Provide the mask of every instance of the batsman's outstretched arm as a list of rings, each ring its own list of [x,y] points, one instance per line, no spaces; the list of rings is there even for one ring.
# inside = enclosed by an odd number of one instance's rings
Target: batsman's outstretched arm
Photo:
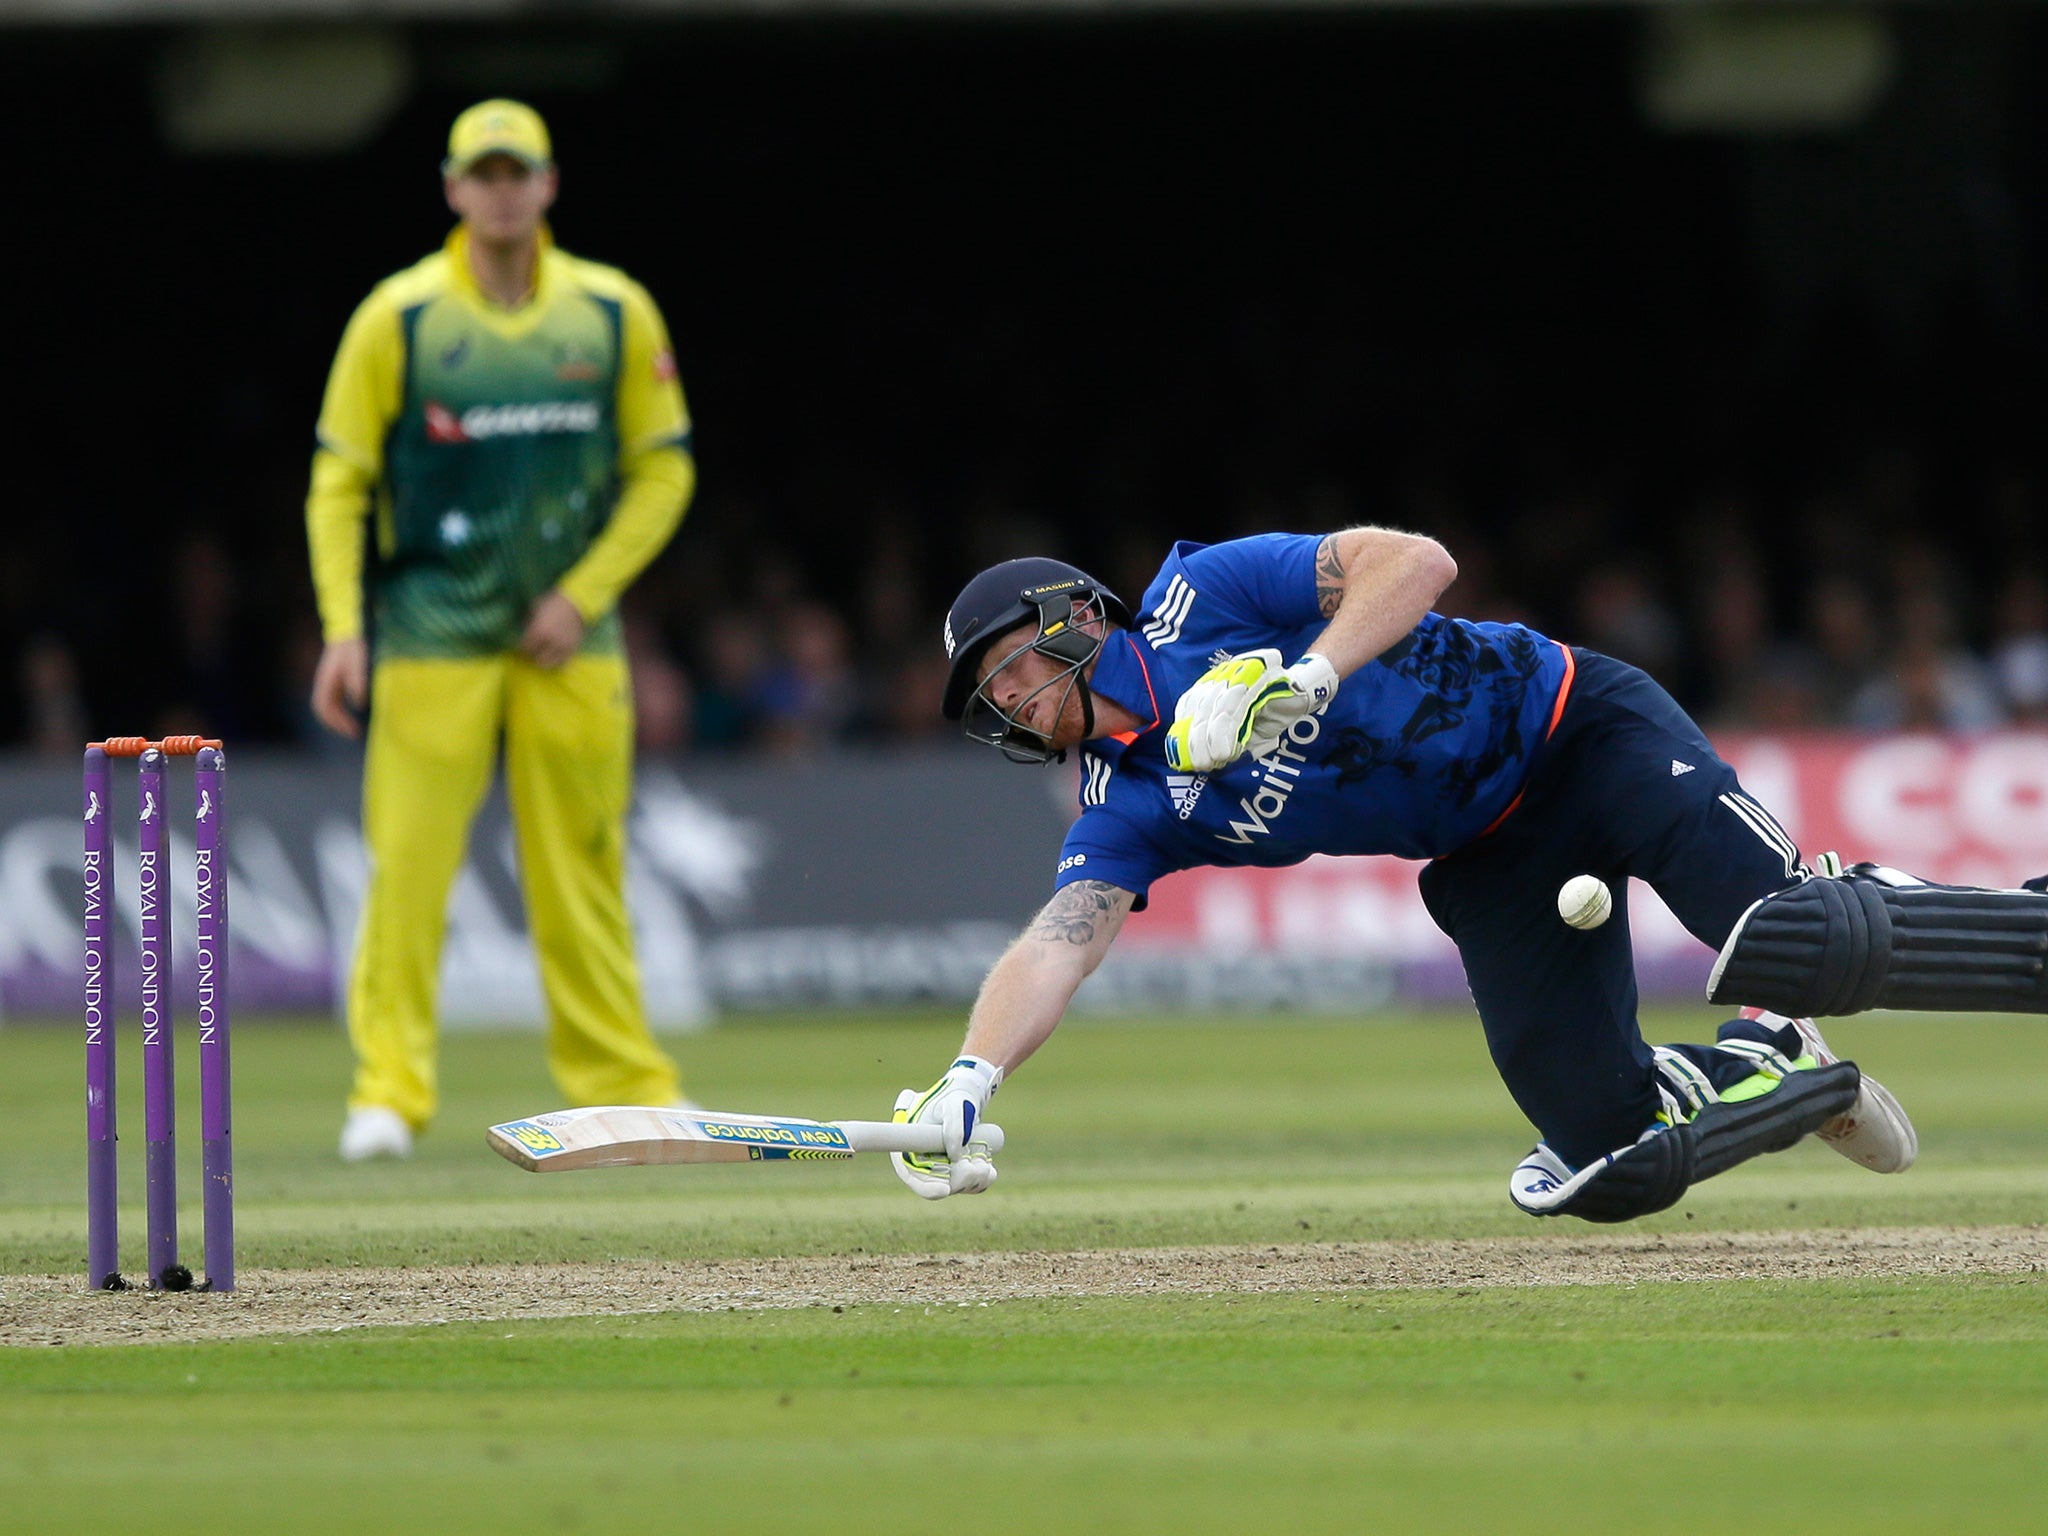
[[[1009,1073],[1034,1053],[1055,1030],[1079,984],[1099,966],[1133,905],[1133,894],[1102,880],[1078,880],[1059,889],[987,975],[971,1014],[962,1054],[987,1061]]]
[[[1133,894],[1103,881],[1081,880],[1061,888],[992,968],[980,991],[960,1053],[939,1080],[921,1094],[909,1088],[898,1097],[895,1120],[938,1125],[943,1132],[943,1156],[892,1153],[892,1165],[905,1184],[927,1200],[987,1190],[997,1178],[990,1146],[976,1138],[992,1097],[1008,1071],[1025,1061],[1053,1032],[1078,986],[1100,963],[1135,900]]]

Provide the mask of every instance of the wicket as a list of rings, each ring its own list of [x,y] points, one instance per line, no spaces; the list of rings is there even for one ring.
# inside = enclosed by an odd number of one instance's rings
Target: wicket
[[[221,741],[196,736],[173,736],[158,742],[135,736],[90,743],[84,753],[84,925],[89,1285],[97,1289],[126,1289],[118,1258],[114,952],[112,938],[115,857],[111,828],[111,759],[138,759],[138,938],[143,1058],[148,1283],[151,1289],[189,1290],[194,1276],[179,1260],[173,1039],[171,847],[166,817],[169,758],[191,756],[195,766],[195,886],[204,1235],[205,1290],[234,1289],[234,1236],[229,1029],[227,864],[224,845],[225,761]]]

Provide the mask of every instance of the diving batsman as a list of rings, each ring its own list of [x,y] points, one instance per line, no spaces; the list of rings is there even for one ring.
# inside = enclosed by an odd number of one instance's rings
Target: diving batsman
[[[449,893],[502,745],[529,919],[549,1012],[549,1066],[571,1104],[667,1104],[679,1098],[677,1072],[646,1026],[623,888],[633,735],[630,689],[616,601],[676,530],[695,485],[690,426],[664,321],[646,290],[619,271],[559,250],[545,221],[558,189],[552,146],[543,119],[521,102],[487,100],[455,120],[442,169],[446,201],[461,220],[441,250],[379,284],[351,318],[335,359],[319,420],[307,521],[324,641],[311,706],[328,728],[354,738],[369,707],[363,817],[371,870],[346,1001],[357,1066],[339,1149],[344,1160],[404,1156],[437,1110],[436,997]]]
[[[1214,545],[1176,544],[1134,614],[1100,582],[1056,559],[1016,559],[975,576],[947,614],[945,714],[1013,760],[1034,764],[1079,751],[1081,810],[1057,858],[1052,897],[986,976],[958,1056],[930,1089],[899,1096],[897,1117],[942,1126],[944,1157],[895,1156],[903,1181],[928,1199],[988,1189],[997,1170],[975,1134],[999,1085],[1042,1045],[1156,879],[1196,865],[1290,865],[1317,854],[1425,859],[1420,885],[1429,913],[1459,949],[1494,1064],[1540,1140],[1510,1175],[1509,1196],[1524,1212],[1616,1223],[1667,1208],[1695,1182],[1812,1134],[1875,1173],[1903,1172],[1918,1153],[1914,1128],[1893,1094],[1830,1051],[1814,1019],[1878,1008],[2048,1012],[2048,895],[1929,885],[1893,869],[1806,858],[1668,694],[1642,670],[1518,625],[1470,622],[1432,611],[1457,569],[1436,541],[1383,528],[1355,528],[1323,536],[1265,535]],[[1640,1035],[1625,883],[1648,882],[1694,935],[1718,951],[1707,995],[1727,1011],[1712,1043],[1650,1047]],[[1613,888],[1612,917],[1591,927],[1568,926],[1557,907],[1561,887],[1586,874]]]

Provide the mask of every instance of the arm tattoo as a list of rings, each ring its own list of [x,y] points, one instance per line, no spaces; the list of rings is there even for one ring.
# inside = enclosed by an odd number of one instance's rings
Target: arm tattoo
[[[1336,534],[1323,538],[1317,549],[1315,564],[1317,602],[1321,615],[1327,619],[1335,616],[1345,591],[1345,572]]]
[[[1027,938],[1052,943],[1063,942],[1077,946],[1091,945],[1104,928],[1112,935],[1122,916],[1119,899],[1125,893],[1107,881],[1081,880],[1061,888],[1034,919],[1027,931]]]

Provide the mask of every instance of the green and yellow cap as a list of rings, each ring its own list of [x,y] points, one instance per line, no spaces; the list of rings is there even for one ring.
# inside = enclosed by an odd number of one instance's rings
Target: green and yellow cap
[[[552,144],[546,124],[533,108],[515,100],[491,98],[466,109],[452,124],[443,171],[449,177],[463,176],[482,159],[495,153],[511,156],[536,170],[552,164]]]

